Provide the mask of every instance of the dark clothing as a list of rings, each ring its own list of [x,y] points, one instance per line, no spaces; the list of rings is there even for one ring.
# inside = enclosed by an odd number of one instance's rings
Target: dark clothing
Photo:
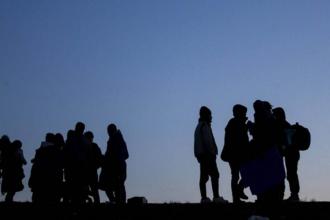
[[[32,199],[33,202],[42,203],[59,203],[61,198],[62,189],[63,183],[63,162],[62,153],[60,147],[48,142],[43,142],[40,148],[36,150],[35,158],[32,161],[33,165],[32,165],[30,178],[28,183],[31,190],[33,194]]]
[[[206,121],[200,119],[198,124],[195,130],[194,137],[194,153],[200,165],[200,179],[199,183],[200,191],[202,199],[207,199],[206,184],[210,175],[211,179],[212,189],[214,198],[219,198],[219,173],[216,162],[216,157],[218,153],[218,149],[215,140],[210,123]]]
[[[276,126],[276,145],[277,145],[280,152],[284,157],[286,151],[288,147],[288,137],[287,130],[291,128],[291,126],[288,122],[284,120],[285,121],[279,121],[277,119],[275,124]]]
[[[248,150],[249,143],[248,130],[247,125],[243,122],[235,118],[232,118],[228,123],[225,129],[225,138],[224,145],[221,157],[223,157],[224,160],[229,162],[240,163],[245,160],[246,155]]]
[[[240,175],[239,171],[240,167],[240,164],[232,162],[229,162],[230,167],[231,171],[231,188],[232,192],[233,202],[239,202],[240,200],[240,195],[243,194],[244,187],[241,180],[240,179]]]
[[[107,144],[107,148],[104,159],[104,163],[101,170],[100,179],[99,185],[100,189],[104,190],[108,196],[110,200],[116,200],[113,202],[120,203],[126,203],[126,192],[124,183],[125,183],[127,173],[127,169],[126,160],[129,156],[126,144],[122,135],[119,130],[115,133],[114,137],[110,138]]]
[[[76,133],[71,137],[71,138],[67,140],[66,144],[63,150],[64,160],[64,165],[65,185],[67,196],[66,194],[67,199],[74,203],[84,203],[88,198],[89,191],[88,174],[88,166],[90,159],[90,153],[87,141],[84,136]]]
[[[248,130],[247,126],[244,121],[240,120],[236,118],[232,118],[228,123],[225,129],[225,137],[224,146],[221,154],[221,158],[225,161],[229,162],[230,167],[231,171],[231,187],[233,199],[234,203],[240,201],[240,196],[243,192],[244,187],[240,182],[239,171],[241,163],[242,163],[248,159],[248,151],[249,143]]]
[[[212,188],[214,196],[215,197],[219,197],[219,191],[218,187],[219,183],[219,173],[216,162],[216,157],[212,156],[203,156],[198,158],[198,160],[200,164],[200,181],[199,185],[200,185],[201,196],[202,198],[206,198],[207,197],[206,192],[206,183],[208,180],[210,175],[211,179]]]
[[[6,193],[10,194],[11,200],[15,193],[23,190],[24,186],[22,183],[23,178],[25,177],[23,167],[26,163],[26,162],[23,155],[23,151],[20,149],[15,149],[13,146],[9,145],[3,152],[3,168],[1,190],[3,194]]]
[[[271,114],[265,113],[255,113],[255,122],[253,126],[253,130],[252,134],[253,138],[251,147],[252,147],[254,152],[254,156],[259,156],[274,146],[279,146],[277,145],[278,141],[278,128],[276,122],[274,118]]]
[[[255,113],[254,118],[255,116],[255,122],[253,126],[252,133],[253,139],[251,143],[252,158],[258,159],[264,157],[265,153],[274,147],[278,149],[280,148],[279,143],[281,139],[278,125],[275,119],[269,110],[262,110],[264,111],[259,111]],[[259,202],[278,202],[283,200],[284,192],[284,178],[278,184],[261,193],[258,193],[257,197]],[[283,159],[279,157],[280,161],[279,161],[283,166]],[[278,171],[282,170],[281,167],[280,166]],[[270,167],[266,169],[272,169]],[[277,174],[280,175],[280,173]]]
[[[96,143],[93,143],[89,145],[90,149],[89,148],[90,154],[90,159],[88,169],[88,180],[91,192],[93,198],[95,203],[100,203],[100,199],[98,189],[98,180],[99,182],[98,174],[97,170],[100,168],[103,160],[103,156],[101,151],[99,147]]]
[[[281,121],[277,122],[279,130],[279,145],[284,146],[285,146],[284,150],[282,150],[282,154],[284,155],[287,174],[287,181],[288,179],[291,195],[295,195],[298,196],[300,189],[298,175],[297,171],[298,169],[298,162],[300,158],[300,154],[299,150],[296,146],[290,145],[288,140],[287,133],[288,129],[291,129],[291,125],[286,121]]]
[[[300,158],[300,155],[299,150],[297,151],[289,152],[291,151],[286,152],[285,158],[285,162],[287,174],[287,179],[289,183],[290,191],[292,195],[298,195],[300,190],[299,180],[297,170],[298,172],[298,162]]]

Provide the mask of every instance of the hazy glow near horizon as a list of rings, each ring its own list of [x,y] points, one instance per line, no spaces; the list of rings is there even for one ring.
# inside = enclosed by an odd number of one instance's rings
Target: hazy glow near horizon
[[[301,188],[301,199],[330,200],[328,169],[330,165],[329,135],[330,55],[330,1],[208,1],[186,0],[94,1],[84,0],[60,1],[22,0],[1,0],[0,5],[0,98],[2,103],[0,111],[0,135],[7,134],[13,139],[22,139],[25,156],[29,162],[47,132],[60,132],[64,134],[78,121],[85,121],[86,129],[94,132],[95,140],[105,153],[107,137],[106,127],[109,122],[115,122],[121,130],[127,142],[129,151],[127,189],[128,196],[144,196],[151,202],[198,202],[200,198],[198,186],[199,171],[198,164],[193,155],[193,134],[198,118],[198,110],[201,105],[206,105],[213,111],[213,130],[219,149],[222,149],[225,125],[231,117],[231,107],[239,102],[249,108],[248,117],[253,120],[252,102],[257,99],[267,100],[275,106],[281,106],[286,110],[289,123],[299,122],[309,128],[312,134],[312,145],[309,151],[302,152],[299,169]],[[221,195],[231,200],[229,165],[218,159]],[[16,200],[30,200],[31,195],[27,185],[31,164],[25,167],[25,189],[16,196]],[[210,196],[210,184],[208,190]]]

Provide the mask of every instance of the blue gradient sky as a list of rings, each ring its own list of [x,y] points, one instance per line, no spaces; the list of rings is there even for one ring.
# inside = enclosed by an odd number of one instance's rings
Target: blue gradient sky
[[[87,129],[94,132],[96,141],[105,153],[107,139],[106,126],[111,122],[116,123],[126,139],[129,151],[127,189],[128,196],[146,196],[150,202],[198,202],[200,198],[198,189],[199,167],[193,155],[193,133],[197,122],[199,106],[206,105],[212,109],[214,118],[213,127],[218,147],[222,149],[225,125],[231,117],[232,106],[237,103],[245,104],[249,109],[248,116],[252,119],[252,104],[255,99],[269,100],[274,106],[281,106],[286,109],[288,121],[293,123],[297,121],[310,128],[312,135],[311,149],[302,153],[299,170],[301,185],[301,199],[330,200],[330,151],[329,147],[330,107],[329,101],[330,91],[330,1],[322,1],[262,1],[168,0],[110,1],[64,0],[50,1],[0,0],[0,99],[2,103],[0,110],[0,134],[8,134],[11,139],[22,139],[26,158],[30,161],[46,132],[57,132],[66,133],[78,120],[85,122]],[[221,195],[231,200],[229,165],[218,159]],[[21,201],[30,200],[31,195],[26,185],[25,190],[17,194],[16,199]],[[31,163],[25,167],[25,185],[28,179]]]

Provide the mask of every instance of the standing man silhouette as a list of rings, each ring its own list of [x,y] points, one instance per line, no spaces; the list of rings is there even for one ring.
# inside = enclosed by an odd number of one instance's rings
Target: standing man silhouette
[[[224,146],[221,155],[221,159],[229,163],[231,171],[231,185],[233,201],[235,203],[241,202],[240,198],[241,199],[248,199],[248,197],[243,193],[244,187],[240,179],[240,175],[239,170],[241,165],[246,159],[247,153],[248,155],[249,145],[248,128],[246,123],[247,117],[246,118],[247,109],[244,105],[236,104],[233,108],[233,115],[234,117],[230,119],[225,129],[225,137]]]
[[[126,143],[120,130],[116,126],[115,124],[110,124],[107,129],[109,135],[109,139],[107,143],[107,149],[104,157],[104,161],[101,172],[100,177],[99,185],[100,189],[105,191],[111,203],[123,204],[126,203],[126,193],[125,184],[127,173],[127,166],[126,161],[129,157]]]
[[[293,145],[289,145],[291,146],[287,146],[284,150],[284,155],[287,174],[287,179],[289,183],[289,186],[291,194],[287,201],[296,201],[294,202],[300,201],[299,194],[300,188],[298,175],[297,170],[298,172],[298,162],[300,158],[300,153],[298,147]],[[288,121],[287,123],[285,112],[283,108],[279,107],[273,109],[273,114],[278,124],[280,130],[283,133],[291,129],[292,130],[291,126]]]
[[[202,106],[199,113],[200,115],[198,124],[195,131],[194,138],[194,153],[200,165],[200,179],[199,184],[201,196],[201,203],[208,203],[212,201],[207,197],[206,184],[210,175],[212,184],[213,196],[213,202],[228,202],[219,196],[219,172],[217,167],[216,158],[218,151],[217,147],[212,131],[211,125],[212,119],[212,115],[210,109],[205,106]]]

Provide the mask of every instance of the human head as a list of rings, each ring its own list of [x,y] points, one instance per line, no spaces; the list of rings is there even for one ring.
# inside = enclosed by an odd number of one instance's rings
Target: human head
[[[69,144],[73,141],[73,140],[75,136],[75,131],[70,129],[71,130],[68,130],[66,138],[66,142],[64,143]]]
[[[233,114],[235,118],[242,118],[246,119],[247,108],[245,106],[238,104],[237,104],[233,106]]]
[[[60,133],[56,133],[55,138],[56,145],[61,146],[59,147],[63,147],[65,143],[63,135]]]
[[[263,101],[259,100],[257,100],[253,103],[253,107],[255,112],[259,112],[262,111],[263,107]]]
[[[12,147],[15,149],[20,149],[22,146],[22,142],[19,140],[14,140],[12,143]]]
[[[272,111],[272,107],[271,103],[267,101],[263,101],[263,105],[266,112],[271,112]]]
[[[286,117],[284,109],[280,107],[275,108],[273,110],[273,114],[275,118],[276,119],[280,121],[285,121],[286,119]]]
[[[200,120],[201,121],[205,121],[209,123],[211,123],[212,119],[212,115],[211,111],[208,107],[204,106],[203,105],[200,109],[199,113],[200,117],[199,121]]]
[[[262,113],[260,112],[267,113],[271,112],[272,109],[272,105],[267,101],[256,100],[253,104],[254,109],[256,113]]]
[[[78,134],[82,135],[84,132],[85,128],[85,124],[81,122],[77,122],[75,128],[75,132]]]
[[[3,135],[0,140],[1,145],[5,146],[6,145],[10,144],[10,140],[8,136],[7,135]]]
[[[55,135],[52,133],[47,133],[45,138],[46,142],[55,143]]]
[[[112,123],[113,124],[109,124],[107,128],[108,133],[110,137],[114,137],[112,136],[116,133],[117,129],[116,125]]]
[[[90,142],[92,143],[93,141],[94,136],[92,132],[90,131],[88,131],[84,133],[84,137]]]

